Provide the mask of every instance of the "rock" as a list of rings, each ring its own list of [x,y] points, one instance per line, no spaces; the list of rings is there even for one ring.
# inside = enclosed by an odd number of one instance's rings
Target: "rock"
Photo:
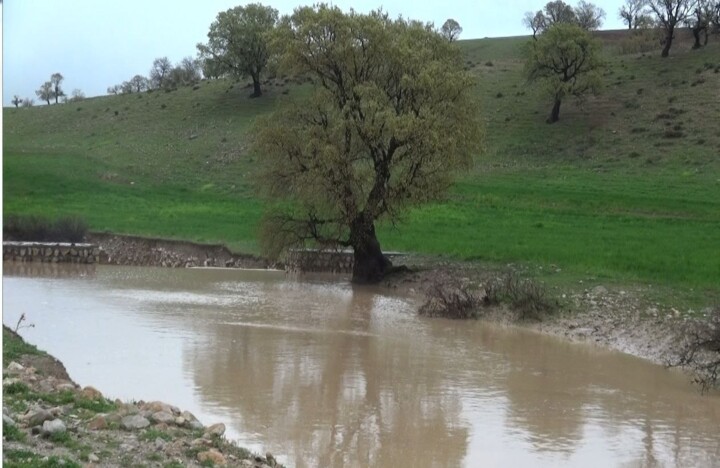
[[[24,367],[20,364],[14,361],[11,361],[7,367],[7,371],[11,373],[18,373],[23,371]]]
[[[226,465],[227,461],[222,453],[215,449],[210,449],[210,450],[198,453],[197,460],[201,463],[211,462],[216,465]]]
[[[124,417],[121,421],[121,425],[124,429],[128,430],[132,430],[141,429],[149,426],[150,422],[144,417],[140,415],[131,415]]]
[[[151,401],[140,406],[143,411],[149,411],[151,414],[154,413],[160,412],[173,413],[172,406],[162,402],[158,401]]]
[[[107,420],[104,414],[98,414],[91,419],[87,424],[87,428],[91,430],[99,430],[106,429],[108,425]]]
[[[194,430],[199,430],[204,429],[204,425],[198,421],[196,419],[195,421],[191,421],[189,424],[189,427]]]
[[[157,437],[154,442],[154,447],[155,445],[156,450],[162,450],[165,448],[166,442],[166,441],[159,437]]]
[[[92,463],[96,463],[100,461],[100,458],[96,455],[93,453],[92,453],[88,455],[88,461]]]
[[[36,410],[32,410],[27,416],[27,420],[28,426],[32,427],[42,425],[45,421],[53,419],[52,414],[48,411],[41,408]]]
[[[185,425],[186,421],[182,416],[180,416],[174,419],[176,420],[174,421],[177,426],[181,426]]]
[[[58,419],[52,420],[47,420],[43,422],[42,429],[42,434],[47,435],[52,435],[50,434],[65,432],[67,429],[65,425],[62,420]]]
[[[176,421],[174,417],[171,413],[164,411],[159,411],[154,413],[150,416],[150,420],[156,423],[172,424]]]
[[[76,386],[73,383],[65,381],[60,381],[62,382],[55,385],[56,390],[61,391],[71,391],[75,390]]]
[[[82,397],[84,397],[93,400],[98,400],[103,398],[103,397],[102,393],[98,390],[91,386],[85,386],[80,393]]]
[[[197,438],[193,440],[190,442],[191,447],[199,447],[208,446],[208,447],[212,446],[212,441],[202,438]]]
[[[276,467],[277,463],[277,462],[274,457],[270,452],[267,452],[266,455],[267,464],[272,467]]]
[[[222,423],[218,423],[210,426],[205,430],[205,433],[203,437],[222,436],[225,432],[226,428],[224,424]]]
[[[14,426],[16,425],[15,421],[9,416],[7,414],[3,414],[3,425]]]
[[[254,467],[254,463],[252,461],[245,459],[240,462],[240,466],[246,468],[252,468]]]

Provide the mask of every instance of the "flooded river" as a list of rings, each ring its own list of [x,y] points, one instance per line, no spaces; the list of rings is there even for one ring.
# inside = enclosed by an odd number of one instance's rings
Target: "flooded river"
[[[22,312],[35,327],[22,329],[20,335],[62,360],[72,378],[82,385],[94,385],[110,398],[163,400],[194,412],[204,423],[225,422],[230,437],[254,451],[271,451],[290,467],[329,467],[652,466],[720,466],[720,395],[700,396],[684,375],[628,356],[585,345],[573,344],[520,329],[499,327],[478,322],[417,318],[417,299],[327,279],[291,280],[280,272],[200,269],[6,265],[4,270],[3,323],[13,326]]]

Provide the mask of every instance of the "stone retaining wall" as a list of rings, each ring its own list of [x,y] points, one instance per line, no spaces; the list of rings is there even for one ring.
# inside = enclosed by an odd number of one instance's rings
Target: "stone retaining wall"
[[[77,243],[73,244],[69,243],[50,243],[28,242],[3,242],[3,261],[30,262],[63,263],[74,263],[93,264],[97,262],[99,257],[99,249],[95,244]]]
[[[347,274],[352,273],[353,263],[353,250],[328,250],[324,251],[309,249],[296,249],[288,252],[285,264],[286,271],[292,273],[315,272],[326,272],[340,274]]]

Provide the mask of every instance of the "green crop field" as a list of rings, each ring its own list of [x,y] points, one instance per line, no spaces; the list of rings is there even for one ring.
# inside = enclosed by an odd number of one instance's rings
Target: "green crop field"
[[[514,263],[561,272],[569,280],[591,277],[613,281],[661,284],[680,290],[697,290],[716,298],[720,289],[720,40],[714,37],[705,49],[691,51],[686,40],[675,43],[669,59],[660,59],[659,52],[619,55],[622,33],[601,33],[608,65],[602,94],[579,104],[564,101],[558,124],[545,124],[551,103],[523,79],[522,48],[528,37],[460,41],[469,70],[476,76],[482,114],[486,122],[486,144],[472,171],[462,175],[444,200],[411,210],[398,226],[382,226],[379,233],[383,248],[482,260],[497,264]],[[294,81],[274,79],[266,85],[266,97],[249,100],[247,84],[228,80],[204,81],[195,89],[101,97],[63,105],[4,110],[4,212],[47,215],[78,214],[86,218],[93,230],[223,243],[238,251],[257,252],[257,227],[263,208],[252,185],[254,160],[263,156],[248,153],[249,132],[256,117],[269,110],[287,93],[303,92]]]

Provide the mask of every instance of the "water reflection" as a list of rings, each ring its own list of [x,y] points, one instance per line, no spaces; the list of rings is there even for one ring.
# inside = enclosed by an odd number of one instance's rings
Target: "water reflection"
[[[96,264],[61,263],[24,262],[7,261],[3,263],[3,276],[24,277],[49,278],[75,278],[94,277],[96,270]]]
[[[719,466],[720,396],[701,397],[684,376],[633,358],[589,346],[575,345],[515,328],[504,328],[480,323],[418,318],[414,313],[415,299],[383,295],[381,291],[317,278],[289,281],[281,273],[98,267],[94,275],[62,273],[50,282],[6,273],[5,320],[10,322],[18,310],[28,311],[40,326],[32,330],[34,341],[61,357],[72,376],[80,375],[109,394],[165,399],[192,410],[209,422],[225,421],[231,436],[258,450],[270,450],[294,467],[424,466]],[[150,342],[154,353],[144,352]]]

